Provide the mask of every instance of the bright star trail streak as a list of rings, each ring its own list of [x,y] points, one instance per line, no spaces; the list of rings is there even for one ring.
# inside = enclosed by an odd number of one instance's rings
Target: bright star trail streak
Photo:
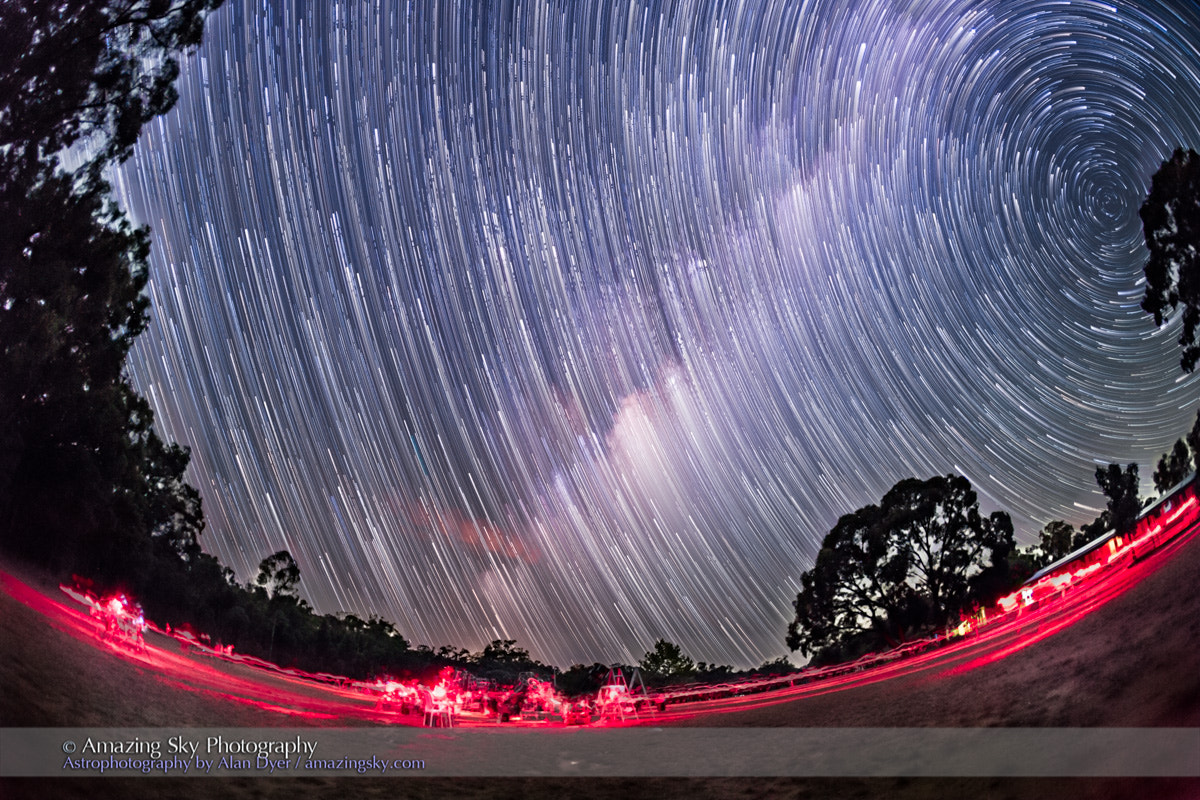
[[[183,65],[178,107],[153,124],[114,182],[136,219],[153,226],[152,329],[139,340],[130,370],[167,436],[189,446],[209,523],[202,544],[247,580],[263,557],[286,546],[300,563],[303,592],[320,612],[381,613],[413,642],[479,648],[493,638],[512,638],[551,664],[637,659],[663,636],[697,660],[746,666],[780,655],[800,576],[838,516],[879,499],[897,480],[960,471],[974,483],[986,510],[1008,509],[1024,542],[1051,518],[1086,523],[1103,504],[1092,479],[1096,463],[1139,461],[1146,491],[1154,462],[1195,418],[1200,385],[1178,369],[1177,324],[1158,330],[1139,307],[1144,250],[1138,210],[1156,169],[1178,145],[1200,147],[1200,12],[1192,5],[1073,2],[523,2],[230,2],[211,19],[203,48]]]

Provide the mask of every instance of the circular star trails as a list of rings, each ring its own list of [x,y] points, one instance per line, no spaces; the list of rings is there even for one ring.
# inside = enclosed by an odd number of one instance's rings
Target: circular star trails
[[[135,218],[154,226],[153,328],[139,340],[130,369],[168,437],[190,446],[209,522],[203,545],[247,580],[264,556],[286,546],[301,565],[303,591],[320,612],[381,613],[414,642],[476,648],[509,637],[551,664],[637,659],[663,636],[697,660],[746,666],[780,655],[800,576],[838,516],[879,499],[896,480],[959,471],[973,481],[986,509],[1009,509],[1025,542],[1049,519],[1088,522],[1103,503],[1092,481],[1096,463],[1139,461],[1143,475],[1194,419],[1200,386],[1178,369],[1177,326],[1157,330],[1139,307],[1144,253],[1138,210],[1157,166],[1178,146],[1200,146],[1200,14],[1191,3],[1012,2],[591,0],[230,2],[211,20],[203,48],[183,66],[177,110],[155,122],[114,180]]]

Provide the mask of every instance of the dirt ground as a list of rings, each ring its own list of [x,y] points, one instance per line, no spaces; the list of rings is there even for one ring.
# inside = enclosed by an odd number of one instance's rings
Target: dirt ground
[[[1139,584],[1074,625],[1004,659],[954,676],[912,676],[751,710],[691,718],[678,723],[714,727],[832,726],[873,727],[1044,727],[1200,727],[1200,592],[1200,542],[1198,538]],[[185,778],[2,779],[2,798],[193,797],[289,798],[306,797],[523,798],[755,798],[979,798],[989,800],[1036,798],[1171,798],[1200,800],[1200,779],[952,779],[738,778],[734,779],[624,778]],[[181,686],[150,668],[113,655],[48,623],[39,613],[0,590],[0,720],[4,727],[46,726],[259,727],[372,724],[368,714],[298,717],[236,701],[217,692]],[[53,596],[55,585],[8,565],[0,567]]]
[[[1200,592],[1195,591],[1200,574],[1200,540],[1199,536],[1130,590],[1055,635],[994,662],[952,677],[919,674],[783,704],[681,721],[683,725],[735,727],[809,726],[814,727],[995,727],[1200,727]]]

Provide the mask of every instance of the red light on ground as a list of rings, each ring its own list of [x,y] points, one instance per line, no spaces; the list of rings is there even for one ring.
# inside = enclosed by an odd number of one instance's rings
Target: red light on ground
[[[673,719],[770,705],[862,686],[934,668],[945,674],[968,671],[1016,653],[1064,628],[1130,588],[1166,559],[1165,554],[1197,534],[1195,527],[1171,527],[1181,519],[1194,519],[1200,511],[1200,502],[1191,496],[1164,521],[1142,536],[1114,550],[1117,557],[1132,549],[1139,558],[1121,562],[1137,569],[1107,569],[1101,560],[1072,572],[1062,572],[996,601],[1002,613],[962,620],[956,631],[964,636],[948,643],[943,636],[908,644],[893,652],[871,655],[851,664],[800,673],[778,680],[741,681],[719,686],[677,687],[647,696],[616,680],[601,687],[594,697],[567,702],[545,681],[529,679],[522,688],[503,695],[517,699],[507,720],[527,726],[563,724],[605,725],[654,724]],[[417,725],[422,718],[419,696],[440,701],[443,711],[470,724],[498,724],[488,702],[503,694],[492,689],[464,690],[471,685],[462,674],[443,674],[432,689],[392,679],[360,684],[328,675],[315,676],[216,650],[200,643],[208,639],[178,632],[175,641],[193,643],[189,651],[172,650],[173,639],[152,639],[158,646],[136,655],[127,648],[107,646],[105,652],[160,672],[164,681],[181,690],[207,694],[275,713],[315,720],[364,719],[374,723]],[[97,629],[97,615],[120,609],[121,617],[136,621],[133,605],[113,596],[98,600],[68,589],[64,592],[93,611],[93,616],[52,600],[6,575],[0,575],[0,586],[25,605],[42,614],[51,625],[79,639],[100,645],[104,628]],[[232,674],[216,662],[217,658],[259,671]],[[387,702],[411,702],[414,715],[401,716]],[[1069,587],[1073,591],[1053,597],[1047,593]],[[470,699],[479,703],[477,709],[462,709]],[[657,712],[647,717],[646,710],[658,706]],[[690,704],[681,714],[674,706]],[[741,695],[761,689],[753,698]],[[669,700],[673,714],[664,710]]]

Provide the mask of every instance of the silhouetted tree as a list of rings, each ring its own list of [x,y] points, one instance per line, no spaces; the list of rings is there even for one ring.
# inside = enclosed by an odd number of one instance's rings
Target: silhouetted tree
[[[1055,561],[1072,552],[1076,533],[1072,525],[1061,520],[1055,520],[1046,524],[1040,534],[1038,548],[1041,556],[1036,560],[1036,564],[1039,568]]]
[[[7,154],[22,162],[51,162],[65,149],[84,142],[91,154],[81,168],[94,180],[105,166],[127,159],[144,123],[172,108],[178,96],[173,84],[179,72],[177,56],[200,44],[205,18],[222,0],[8,0],[0,5],[0,149],[13,148]]]
[[[696,664],[695,669],[695,673],[700,680],[709,682],[730,676],[738,672],[730,665],[723,665],[701,661]],[[762,670],[766,670],[773,667],[776,662],[764,662],[763,666],[758,669]],[[787,657],[780,657],[785,660]]]
[[[1106,509],[1099,514],[1092,522],[1081,525],[1072,542],[1072,550],[1080,548],[1112,530],[1111,513]]]
[[[1191,453],[1193,456],[1193,464],[1196,465],[1197,459],[1200,459],[1200,411],[1198,411],[1192,428],[1186,436],[1186,440]]]
[[[658,639],[653,649],[647,652],[639,662],[639,666],[643,673],[647,675],[667,678],[685,676],[694,674],[696,670],[695,664],[691,658],[683,654],[680,646],[662,639]]]
[[[532,661],[529,653],[526,649],[517,647],[516,640],[501,640],[497,639],[489,643],[477,657],[477,661],[488,661],[514,663],[528,663]]]
[[[122,375],[128,349],[147,324],[146,273],[149,231],[132,226],[110,198],[101,170],[127,157],[142,125],[174,103],[175,55],[199,43],[205,16],[220,0],[6,0],[0,12],[0,545],[59,567],[74,567],[98,576],[149,577],[152,536],[178,557],[193,554],[202,523],[199,496],[183,480],[188,451],[159,441],[148,406]],[[80,166],[68,173],[60,160],[64,150],[71,147]]]
[[[1182,304],[1183,312],[1181,368],[1190,373],[1200,357],[1200,348],[1196,341],[1197,328],[1200,323],[1200,156],[1193,150],[1180,149],[1153,175],[1150,193],[1140,209],[1145,240],[1150,256],[1145,268],[1146,294],[1142,304],[1144,310],[1154,315],[1156,323],[1160,325]]]
[[[597,663],[591,665],[575,664],[557,677],[556,684],[559,691],[564,695],[570,697],[577,697],[587,695],[594,695],[603,684],[609,670],[609,665]]]
[[[789,648],[810,655],[863,633],[868,633],[898,621],[907,605],[912,591],[906,584],[907,565],[892,546],[890,531],[883,522],[883,514],[878,506],[870,505],[842,517],[824,539],[813,568],[801,574],[801,590],[794,604],[796,617],[789,627],[787,642]]]
[[[260,564],[255,583],[266,591],[268,598],[283,597],[296,597],[296,590],[300,580],[300,570],[290,552],[285,549],[266,557]],[[343,620],[343,624],[349,629],[357,629],[355,621],[362,622],[358,618],[348,615],[349,621]]]
[[[151,434],[145,424],[148,411],[122,377],[125,355],[146,321],[144,260],[147,244],[144,232],[131,229],[98,189],[76,191],[65,176],[49,176],[32,188],[11,174],[0,173],[0,376],[0,539],[36,557],[48,547],[62,556],[88,544],[142,528],[134,505],[126,501],[140,489],[137,449]],[[81,560],[104,552],[94,547]]]
[[[785,674],[796,672],[797,668],[786,655],[782,655],[772,660],[766,660],[758,667],[752,671],[752,673],[765,674]],[[726,667],[715,668],[732,673],[732,667],[724,666]]]
[[[918,594],[930,602],[933,625],[940,626],[959,613],[968,602],[968,578],[988,565],[1003,561],[1015,545],[1011,521],[1007,513],[997,512],[986,518],[981,516],[976,496],[965,476],[948,475],[923,481],[911,479],[898,483],[884,498],[885,523],[893,533],[894,544],[904,556],[910,582]]]
[[[801,590],[795,602],[796,617],[789,626],[787,645],[808,655],[824,650],[848,652],[881,647],[916,630],[943,625],[972,601],[971,579],[991,567],[1007,574],[1005,559],[1015,544],[1009,515],[999,511],[985,518],[979,513],[977,499],[966,477],[951,475],[924,480],[910,479],[897,483],[878,506],[870,505],[843,517],[825,538],[813,568],[801,575]]]
[[[1171,452],[1163,455],[1158,463],[1153,479],[1157,492],[1162,493],[1175,486],[1188,476],[1192,470],[1192,457],[1187,444],[1183,439],[1178,439]]]
[[[503,640],[497,639],[487,644],[481,652],[471,655],[468,662],[472,672],[479,676],[496,681],[501,684],[515,684],[523,672],[534,672],[547,676],[553,673],[552,669],[532,658],[527,650],[517,646],[516,640]]]
[[[1141,502],[1138,495],[1138,464],[1130,463],[1123,471],[1118,464],[1111,464],[1106,467],[1098,467],[1095,476],[1098,486],[1108,499],[1106,512],[1108,525],[1119,534],[1124,534],[1133,529],[1141,508]]]
[[[437,657],[452,662],[466,662],[471,660],[471,653],[467,648],[452,646],[454,645],[442,645],[436,651]]]

